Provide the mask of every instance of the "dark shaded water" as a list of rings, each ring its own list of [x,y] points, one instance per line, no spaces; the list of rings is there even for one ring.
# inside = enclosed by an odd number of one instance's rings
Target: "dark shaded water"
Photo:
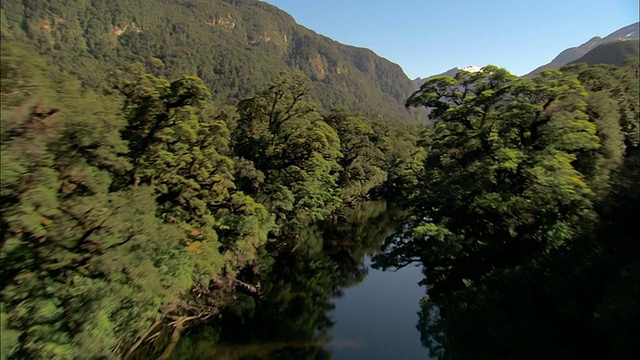
[[[640,212],[640,191],[637,180],[640,175],[640,150],[627,161],[617,177],[611,198],[600,206],[600,222],[593,232],[576,239],[570,246],[509,266],[503,266],[469,284],[461,285],[437,292],[431,283],[430,301],[420,301],[426,290],[416,284],[425,277],[420,267],[407,267],[394,273],[370,269],[370,259],[380,251],[380,245],[400,224],[396,211],[383,203],[369,203],[345,212],[345,220],[299,230],[303,241],[294,253],[282,253],[275,260],[269,277],[261,280],[263,298],[240,297],[235,305],[214,322],[186,332],[172,355],[174,359],[424,359],[446,356],[451,359],[640,359],[637,341],[640,335],[640,245],[637,234],[637,216]]]
[[[428,350],[421,346],[419,331],[416,327],[421,300],[426,290],[417,284],[423,277],[420,267],[408,267],[395,272],[370,269],[370,258],[379,251],[385,238],[396,230],[398,212],[381,202],[371,202],[345,211],[342,221],[327,223],[320,226],[301,230],[305,240],[294,253],[281,254],[274,262],[272,274],[260,284],[265,296],[260,299],[244,297],[217,322],[192,330],[183,337],[172,355],[175,359],[428,359]]]
[[[637,234],[637,216],[640,212],[640,150],[629,158],[615,180],[611,197],[599,206],[600,220],[594,231],[574,240],[570,245],[551,253],[524,260],[512,266],[503,266],[471,283],[435,291],[434,284],[430,284],[430,301],[420,301],[426,290],[416,284],[425,277],[419,267],[407,267],[396,272],[383,272],[370,268],[370,259],[380,251],[380,244],[401,224],[395,210],[382,203],[363,204],[345,213],[345,220],[299,230],[303,241],[294,253],[282,253],[275,260],[269,277],[261,280],[263,298],[243,297],[217,321],[186,332],[172,355],[174,359],[424,359],[445,357],[451,359],[639,359],[640,355],[637,340],[640,336],[640,245]],[[427,279],[434,278],[427,270]]]

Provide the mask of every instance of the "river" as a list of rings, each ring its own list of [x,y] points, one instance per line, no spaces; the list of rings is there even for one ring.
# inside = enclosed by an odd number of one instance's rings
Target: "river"
[[[612,193],[601,206],[601,221],[592,233],[582,235],[561,249],[506,263],[497,262],[489,273],[478,274],[473,281],[449,283],[438,291],[435,282],[430,283],[430,302],[420,302],[427,290],[416,284],[423,279],[436,278],[431,272],[423,275],[420,267],[406,267],[396,272],[375,270],[370,267],[370,259],[379,252],[383,242],[402,222],[393,208],[384,203],[367,203],[346,211],[339,221],[329,222],[300,230],[298,244],[293,252],[282,252],[274,259],[267,277],[260,280],[263,296],[258,299],[238,295],[238,302],[213,323],[187,330],[171,356],[176,359],[429,359],[429,354],[455,359],[636,359],[640,357],[637,345],[640,320],[640,249],[637,239],[637,215],[640,211],[640,193],[637,186],[640,173],[640,151],[634,151],[614,178]],[[476,264],[460,261],[447,275]]]
[[[409,266],[397,271],[383,271],[369,268],[368,274],[363,282],[345,290],[343,297],[334,299],[335,310],[329,314],[336,323],[330,333],[333,340],[325,347],[332,351],[333,359],[429,359],[427,349],[421,346],[420,334],[416,328],[420,300],[425,294],[425,288],[417,284],[423,277],[420,267]],[[368,258],[366,264],[370,263]]]
[[[417,284],[423,277],[420,267],[410,266],[397,271],[384,271],[371,268],[371,257],[380,251],[383,240],[397,229],[397,211],[380,202],[371,202],[345,211],[341,221],[330,222],[300,231],[304,240],[294,253],[282,254],[276,258],[271,275],[260,284],[264,295],[260,300],[249,297],[241,298],[237,304],[214,323],[192,330],[183,337],[171,357],[175,359],[360,359],[429,359],[428,350],[421,345],[420,333],[416,327],[421,298],[425,295],[425,288]]]

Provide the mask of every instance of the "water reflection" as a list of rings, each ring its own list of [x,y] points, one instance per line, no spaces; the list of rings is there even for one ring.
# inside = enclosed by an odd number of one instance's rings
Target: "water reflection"
[[[600,221],[594,232],[581,236],[568,245],[553,252],[529,257],[512,264],[494,262],[490,272],[478,272],[475,278],[466,275],[475,264],[461,261],[448,269],[445,280],[436,278],[443,273],[435,271],[426,264],[425,281],[429,288],[429,296],[421,304],[419,327],[423,344],[430,349],[431,356],[443,359],[639,359],[640,351],[636,341],[640,338],[640,243],[638,239],[637,222],[640,211],[640,153],[636,152],[627,162],[614,181],[616,185],[611,197],[599,207]],[[382,256],[383,265],[389,266],[391,258]],[[458,281],[463,270],[469,281]]]
[[[382,242],[396,227],[399,212],[383,202],[369,202],[345,211],[333,221],[299,230],[298,234],[304,241],[299,244],[293,253],[281,253],[274,260],[273,269],[267,278],[261,281],[262,298],[258,299],[247,296],[239,296],[237,304],[225,312],[221,319],[202,327],[192,329],[183,338],[172,355],[175,359],[330,359],[333,355],[363,347],[364,343],[350,336],[332,339],[332,330],[338,317],[333,312],[335,299],[344,295],[346,289],[362,282],[368,274],[368,263],[364,262],[379,250]],[[406,322],[407,327],[413,332],[416,344],[419,348],[418,334],[415,328],[418,294],[412,301],[411,319]],[[389,316],[394,314],[371,314],[372,317]],[[416,284],[417,278],[410,284],[420,291]],[[368,331],[364,328],[355,331]]]
[[[329,316],[338,320],[331,331],[333,339],[326,348],[332,349],[333,360],[352,359],[428,359],[428,350],[420,345],[420,335],[415,326],[419,309],[419,302],[425,293],[424,287],[417,285],[423,276],[420,267],[409,266],[395,272],[370,269],[367,277],[362,283],[344,290],[345,296],[334,301],[336,308]]]

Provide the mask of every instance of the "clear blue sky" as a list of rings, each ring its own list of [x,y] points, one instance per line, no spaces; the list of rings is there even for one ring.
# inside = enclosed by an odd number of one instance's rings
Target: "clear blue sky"
[[[594,36],[605,36],[624,26],[637,22],[639,17],[639,0],[265,0],[292,15],[298,23],[342,43],[371,49],[379,55],[399,64],[410,78],[423,77],[443,72],[455,66],[494,64],[505,68],[517,75],[522,75],[541,65],[549,62],[564,49],[582,44]]]

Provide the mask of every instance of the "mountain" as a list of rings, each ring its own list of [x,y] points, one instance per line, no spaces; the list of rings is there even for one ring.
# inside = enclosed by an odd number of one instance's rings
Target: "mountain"
[[[583,56],[577,60],[571,62],[568,64],[577,63],[585,63],[589,65],[606,64],[615,65],[620,67],[624,65],[626,60],[631,57],[640,57],[640,43],[637,41],[617,41],[615,42],[601,44],[588,52]]]
[[[425,81],[431,78],[439,76],[454,76],[461,71],[476,72],[481,70],[481,67],[474,65],[470,65],[464,68],[456,67],[452,68],[440,74],[433,75],[426,78],[422,78],[418,77],[418,78],[412,80],[415,88],[419,88]]]
[[[596,36],[578,47],[574,47],[564,50],[549,63],[541,66],[524,76],[531,76],[547,69],[558,69],[563,66],[580,58],[600,45],[620,41],[638,41],[640,38],[639,23],[636,23],[622,28],[614,32],[603,38]]]
[[[344,45],[297,24],[291,16],[272,5],[254,0],[149,0],[127,1],[2,0],[1,5],[1,40],[20,42],[51,58],[65,72],[71,73],[90,87],[96,87],[112,70],[125,68],[134,62],[140,62],[152,68],[157,75],[172,79],[183,74],[199,76],[212,91],[218,104],[234,103],[275,80],[281,71],[301,71],[312,79],[311,98],[325,109],[343,106],[368,115],[377,115],[410,121],[419,115],[404,108],[404,102],[414,90],[413,84],[400,67],[367,49]]]

